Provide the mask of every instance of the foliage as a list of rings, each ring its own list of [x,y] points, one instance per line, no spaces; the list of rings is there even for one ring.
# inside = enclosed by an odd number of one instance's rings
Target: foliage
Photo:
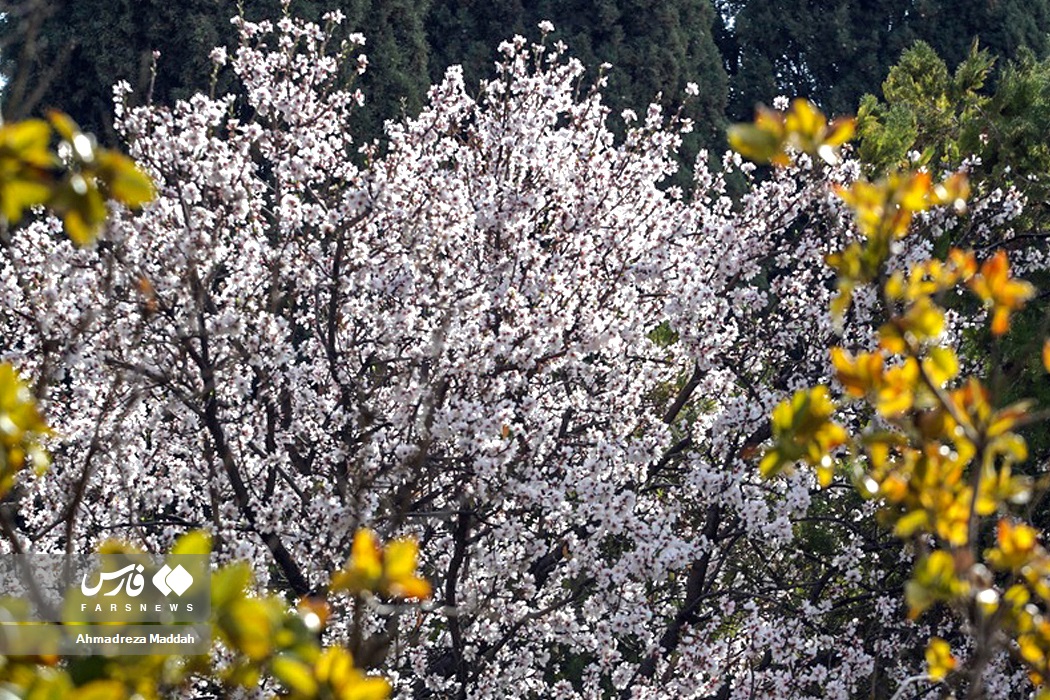
[[[829,164],[836,164],[839,159],[837,148],[852,137],[855,128],[853,119],[835,120],[830,124],[811,103],[803,99],[796,99],[786,113],[762,107],[758,108],[754,124],[738,124],[730,127],[728,135],[729,146],[749,159],[783,165],[790,163],[789,151],[799,151],[819,157]]]
[[[117,152],[97,147],[91,137],[82,133],[69,116],[53,111],[48,121],[30,120],[0,125],[0,242],[10,244],[11,229],[19,224],[25,213],[34,207],[44,206],[62,218],[66,232],[74,242],[83,246],[93,239],[106,217],[105,198],[136,209],[154,197],[151,182],[129,158]],[[50,462],[40,442],[51,434],[33,393],[9,362],[0,363],[0,497],[7,495],[14,485],[19,471],[28,466],[40,470]],[[53,151],[52,142],[56,140],[60,141]]]
[[[230,76],[213,68],[211,49],[236,43],[237,31],[229,19],[239,16],[254,20],[281,15],[282,8],[317,21],[329,10],[340,10],[353,28],[368,28],[369,56],[374,66],[365,80],[372,100],[355,116],[356,128],[365,141],[381,133],[383,119],[398,117],[404,105],[409,112],[417,112],[429,83],[426,38],[422,28],[427,4],[400,0],[345,0],[340,3],[314,0],[225,0],[207,3],[177,3],[148,0],[120,2],[72,0],[0,2],[7,16],[0,26],[9,83],[4,92],[4,114],[7,119],[27,117],[35,107],[58,108],[77,115],[108,142],[115,141],[111,87],[122,80],[133,86],[139,99],[168,103],[210,89],[213,81],[220,90],[230,87]],[[348,81],[357,79],[356,66],[350,66],[343,77]]]
[[[884,0],[862,3],[843,2],[787,3],[774,0],[732,0],[718,3],[724,16],[732,18],[722,45],[732,92],[728,113],[731,118],[746,118],[755,103],[769,103],[775,96],[785,94],[809,98],[832,112],[841,112],[854,109],[858,98],[881,80],[892,60],[915,38],[907,20],[912,3],[904,0]]]
[[[731,81],[730,118],[746,119],[755,103],[769,103],[774,96],[783,94],[807,97],[831,112],[853,111],[863,95],[873,93],[903,52],[919,40],[953,63],[962,63],[975,39],[993,54],[1008,59],[1019,59],[1026,49],[1042,59],[1049,48],[1046,37],[1050,22],[1050,4],[1042,0],[1033,2],[1016,0],[950,2],[943,0],[882,0],[860,3],[846,1],[785,3],[774,0],[720,0],[716,3],[728,23],[721,36],[720,46]]]
[[[1040,89],[1021,88],[1020,83],[1041,83],[1036,65],[1030,55],[1019,64],[1010,64],[992,96],[983,92],[994,60],[987,50],[978,50],[977,43],[951,76],[944,62],[928,44],[920,42],[902,54],[900,62],[891,69],[882,87],[885,103],[871,95],[865,95],[858,114],[861,158],[879,171],[906,163],[912,150],[921,153],[916,164],[940,167],[957,166],[965,155],[979,156],[978,173],[1007,161],[1026,174],[1038,169],[1027,164],[1026,160],[1039,153],[1035,130]],[[1005,96],[1019,92],[1029,94],[1025,104]],[[1017,119],[1029,120],[1028,133],[1018,133]],[[1017,138],[1030,138],[1022,149]]]
[[[6,495],[11,489],[19,471],[28,466],[39,469],[47,467],[48,459],[39,442],[49,431],[27,386],[21,381],[13,367],[8,363],[0,364],[0,423],[3,427],[0,439],[0,496]]]
[[[471,92],[491,71],[498,43],[547,19],[559,27],[557,38],[566,40],[595,75],[601,63],[610,63],[608,98],[616,110],[641,110],[659,93],[667,106],[692,82],[701,88],[692,116],[702,127],[701,142],[709,147],[721,143],[726,78],[711,33],[713,10],[707,1],[685,0],[662,4],[654,11],[630,2],[583,3],[473,4],[395,0],[342,0],[338,2],[257,0],[192,5],[151,1],[116,3],[63,0],[45,5],[28,1],[7,6],[8,20],[0,25],[0,41],[6,41],[5,56],[22,56],[17,75],[10,60],[7,72],[12,82],[4,101],[7,118],[26,116],[33,104],[57,107],[82,116],[88,126],[114,139],[110,88],[125,80],[140,94],[165,104],[209,89],[213,72],[208,55],[213,47],[236,43],[236,30],[228,21],[235,15],[254,21],[279,14],[282,7],[317,23],[328,10],[340,10],[348,27],[367,33],[367,55],[372,68],[360,81],[370,99],[353,115],[355,131],[362,142],[381,135],[384,120],[418,113],[431,80],[438,80],[448,66],[461,63]],[[218,89],[229,89],[229,74],[218,73]],[[356,81],[356,71],[349,70],[343,78]]]
[[[1038,245],[1046,240],[1047,198],[1050,188],[1046,175],[1050,166],[1047,113],[1050,105],[1050,74],[1047,63],[1023,52],[1017,60],[1003,63],[995,85],[988,84],[991,55],[974,47],[951,77],[944,62],[927,46],[919,45],[905,53],[884,84],[885,101],[866,96],[858,114],[859,154],[877,172],[915,159],[915,163],[934,170],[966,168],[974,191],[993,196],[1010,188],[1025,198],[1025,206],[1012,227],[999,237],[1012,249],[1022,248],[1028,242]],[[1047,402],[1047,382],[1030,359],[1047,330],[1040,307],[1035,307],[1018,318],[1017,330],[996,347],[999,365],[1005,370],[995,390],[1016,401],[1028,396]],[[973,233],[964,227],[954,234],[942,236],[937,244],[941,254],[951,245],[976,246]],[[1049,447],[1046,431],[1026,430],[1035,463],[1039,462]],[[1036,268],[1028,279],[1043,294],[1049,279]]]
[[[971,649],[965,664],[959,665],[944,638],[930,638],[926,651],[930,680],[965,688],[967,697],[986,697],[985,669],[996,654],[1008,650],[1026,663],[1038,697],[1050,696],[1044,685],[1050,669],[1050,638],[1043,629],[1045,612],[1050,603],[1050,560],[1018,508],[1047,490],[1050,484],[1015,472],[1015,467],[1029,456],[1018,428],[1043,416],[1031,412],[1030,401],[1000,407],[984,380],[963,373],[954,349],[943,341],[946,313],[939,301],[963,284],[988,308],[992,337],[1008,333],[1011,319],[1035,293],[1032,285],[1012,278],[1006,253],[1000,250],[978,265],[973,252],[951,249],[945,261],[933,258],[892,270],[890,240],[906,236],[914,213],[951,202],[959,212],[968,190],[959,174],[934,187],[927,172],[892,173],[876,186],[861,180],[838,193],[853,210],[862,239],[840,254],[829,256],[829,264],[838,272],[840,295],[831,306],[833,315],[843,317],[856,284],[878,282],[886,321],[877,331],[878,349],[853,355],[839,346],[830,350],[836,376],[845,393],[873,408],[877,418],[847,440],[847,429],[832,419],[837,407],[823,385],[799,391],[773,411],[774,443],[760,465],[768,477],[801,460],[816,468],[821,486],[828,487],[836,462],[864,495],[878,500],[881,520],[914,546],[919,558],[904,593],[914,619],[936,603],[948,603],[964,622]],[[982,551],[986,521],[996,521],[996,544]],[[837,459],[836,448],[846,444],[850,459]],[[924,74],[934,82],[943,82],[944,76]],[[886,84],[900,85],[895,75]]]
[[[444,696],[695,694],[733,687],[769,651],[779,662],[758,672],[760,686],[819,682],[806,674],[823,672],[845,688],[857,688],[878,653],[849,622],[859,604],[851,580],[830,577],[817,600],[824,612],[798,612],[809,594],[777,599],[758,593],[782,575],[824,577],[837,551],[807,561],[792,548],[793,519],[810,499],[806,482],[771,494],[741,454],[762,441],[761,417],[799,372],[822,372],[818,346],[831,330],[817,311],[829,301],[820,261],[828,230],[804,223],[828,218],[823,175],[799,168],[794,175],[751,184],[752,197],[737,205],[725,193],[726,169],[698,168],[689,193],[665,185],[688,122],[653,107],[618,140],[599,83],[581,89],[584,68],[548,43],[506,42],[497,74],[474,99],[455,70],[433,89],[420,117],[391,124],[389,144],[356,157],[359,142],[347,129],[359,100],[340,80],[355,51],[312,23],[290,19],[240,24],[242,46],[227,56],[236,91],[164,106],[130,107],[120,87],[116,112],[130,152],[154,177],[158,198],[139,213],[117,211],[94,247],[78,250],[56,236],[50,219],[33,223],[13,239],[2,266],[4,347],[46,391],[47,418],[64,437],[49,474],[24,481],[14,535],[42,551],[62,552],[67,541],[86,547],[114,535],[161,552],[186,528],[208,528],[220,563],[248,558],[261,585],[298,599],[325,584],[334,569],[351,589],[381,562],[408,562],[408,549],[365,557],[345,569],[357,529],[371,526],[382,541],[414,536],[436,603],[404,616],[384,601],[333,617],[326,634],[349,645],[360,668],[381,668],[399,693]],[[762,568],[738,567],[772,542],[785,551]],[[845,660],[820,655],[841,637],[858,640]],[[816,615],[828,626],[813,640],[803,631]]]
[[[151,182],[125,155],[97,146],[92,137],[83,133],[71,118],[59,112],[51,112],[48,121],[28,120],[0,126],[0,206],[5,234],[8,226],[19,221],[26,210],[36,206],[45,206],[63,219],[66,232],[76,244],[84,245],[92,241],[106,217],[105,199],[110,199],[132,208],[138,208],[153,198]],[[55,151],[50,150],[53,139],[60,141]]]
[[[2,4],[5,18],[0,27],[4,48],[3,57],[8,83],[4,91],[4,117],[9,120],[26,118],[39,108],[58,108],[77,115],[87,128],[112,143],[110,87],[121,78],[139,85],[144,96],[151,88],[156,99],[169,99],[196,89],[206,89],[211,72],[207,51],[231,38],[234,32],[226,20],[237,12],[235,2],[209,3],[215,7],[222,6],[227,15],[222,21],[200,3],[133,2],[99,3],[58,0],[46,2],[12,0]],[[153,51],[161,52],[155,66]]]
[[[687,113],[698,125],[692,140],[707,148],[722,147],[727,80],[713,39],[714,9],[709,2],[694,0],[675,0],[654,6],[632,0],[604,0],[600,2],[503,2],[481,6],[450,0],[433,2],[427,23],[433,79],[438,80],[448,65],[462,64],[467,87],[472,90],[490,71],[494,57],[493,48],[512,32],[523,33],[545,19],[556,27],[551,39],[563,41],[588,68],[591,79],[600,71],[609,79],[604,95],[615,115],[626,109],[639,112],[654,99],[666,107],[679,103],[679,97],[689,84],[696,84],[697,94],[687,107]]]
[[[0,668],[0,682],[11,697],[42,698],[71,698],[82,700],[160,699],[203,682],[226,696],[240,688],[254,690],[268,677],[279,682],[282,696],[304,700],[384,700],[390,696],[390,685],[384,678],[363,673],[355,664],[353,652],[342,645],[322,645],[321,640],[331,608],[322,597],[303,598],[293,608],[280,596],[259,594],[253,589],[251,568],[244,561],[219,568],[211,574],[211,634],[216,643],[215,656],[117,655],[102,657],[53,656],[5,657]],[[208,554],[211,546],[209,537],[200,531],[185,534],[172,545],[171,554]],[[381,593],[380,588],[370,585],[356,589],[356,605],[365,605],[369,595]],[[103,543],[105,551],[134,551],[120,542]],[[408,567],[401,574],[416,582],[414,566]],[[416,583],[415,598],[427,595]],[[366,531],[360,531],[358,538],[372,538]]]
[[[347,567],[333,574],[330,589],[334,591],[346,590],[356,594],[371,591],[394,597],[415,598],[426,598],[430,596],[431,590],[429,583],[415,575],[418,546],[413,540],[405,539],[392,541],[384,549],[379,546],[375,534],[368,530],[360,530],[355,536],[351,551],[352,555]]]
[[[691,138],[706,148],[721,148],[724,118],[745,119],[757,102],[768,103],[778,94],[806,95],[833,112],[853,110],[863,94],[874,93],[901,52],[920,39],[953,63],[962,62],[974,38],[1003,59],[1021,59],[1027,49],[1040,58],[1046,54],[1050,12],[1046,2],[969,0],[965,2],[885,0],[877,2],[786,3],[769,0],[676,0],[655,5],[628,1],[463,3],[459,1],[341,0],[337,2],[260,0],[184,4],[148,0],[115,4],[92,0],[9,0],[1,4],[7,18],[0,28],[10,85],[6,91],[5,117],[24,118],[35,104],[78,114],[87,127],[115,140],[109,90],[118,81],[128,81],[138,94],[166,103],[209,89],[213,71],[208,55],[212,47],[234,44],[237,34],[227,19],[240,15],[249,20],[277,16],[285,4],[297,15],[318,22],[325,11],[339,9],[353,30],[366,32],[372,69],[362,79],[369,100],[353,117],[360,142],[381,135],[384,120],[418,113],[430,81],[438,81],[448,66],[462,64],[469,93],[490,73],[498,43],[547,19],[594,76],[604,62],[610,82],[605,96],[617,114],[624,109],[639,111],[659,93],[666,108],[690,82],[700,89],[689,114],[700,126]],[[229,90],[233,76],[220,71],[217,88]]]

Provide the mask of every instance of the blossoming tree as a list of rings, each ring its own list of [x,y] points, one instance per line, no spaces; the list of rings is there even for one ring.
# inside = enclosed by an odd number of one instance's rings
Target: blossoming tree
[[[581,84],[582,67],[559,46],[517,38],[501,46],[496,76],[473,98],[452,68],[417,117],[387,124],[383,143],[358,143],[343,125],[365,96],[338,80],[346,60],[365,70],[364,36],[341,33],[338,13],[323,27],[293,19],[239,24],[241,47],[212,53],[217,69],[234,71],[239,90],[165,106],[121,109],[127,88],[117,86],[118,124],[135,159],[153,176],[158,196],[138,213],[115,207],[95,246],[80,249],[58,234],[61,222],[45,218],[22,229],[1,252],[3,355],[36,384],[54,437],[52,470],[22,480],[13,494],[7,545],[61,554],[114,536],[163,552],[186,530],[209,530],[217,561],[248,560],[260,585],[294,599],[329,593],[333,606],[325,641],[349,645],[363,668],[380,669],[401,697],[850,697],[905,678],[923,663],[904,643],[922,623],[904,619],[902,550],[871,519],[874,508],[843,487],[821,492],[806,471],[772,482],[761,479],[754,460],[775,427],[766,416],[790,392],[831,377],[826,350],[839,330],[848,345],[873,339],[875,295],[859,287],[839,328],[825,312],[837,290],[823,258],[854,240],[846,208],[828,186],[855,181],[861,165],[829,150],[827,162],[791,150],[786,167],[760,179],[735,155],[713,173],[699,157],[692,191],[664,186],[689,120],[650,107],[619,142],[607,126],[600,85]],[[356,595],[368,556],[344,568],[361,527],[419,540],[422,573],[432,586],[431,604],[409,607]],[[975,196],[967,226],[999,232],[1015,202],[1007,192]],[[725,177],[741,170],[749,185],[739,202],[727,196]],[[919,227],[938,232],[956,225],[952,216],[932,212]],[[903,256],[922,256],[931,237],[916,236]],[[1017,682],[1000,663],[1003,689]]]

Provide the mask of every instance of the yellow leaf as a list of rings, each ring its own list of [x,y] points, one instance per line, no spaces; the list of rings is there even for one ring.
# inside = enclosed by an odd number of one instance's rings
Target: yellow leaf
[[[923,361],[923,367],[927,375],[937,386],[942,387],[957,375],[959,370],[958,360],[953,350],[943,347],[935,347],[930,350],[927,356]]]
[[[833,347],[830,352],[832,363],[836,371],[836,377],[850,395],[857,397],[862,397],[879,386],[882,380],[883,360],[881,353],[861,353],[855,359],[840,347]]]
[[[827,458],[826,460],[822,460],[816,467],[818,482],[821,488],[827,488],[832,482],[834,475],[834,465],[831,459]]]
[[[785,118],[785,125],[786,131],[796,133],[811,140],[819,137],[826,123],[824,115],[808,100],[801,98],[796,98],[792,102]]]
[[[768,479],[780,472],[780,468],[786,461],[775,447],[765,453],[759,465],[759,471],[761,476]]]
[[[852,118],[840,117],[831,122],[828,133],[824,140],[825,143],[831,146],[839,146],[847,142],[853,138],[855,132],[856,120]]]
[[[264,601],[254,598],[243,598],[234,601],[228,608],[222,629],[230,639],[234,647],[252,661],[259,661],[269,656],[273,649],[277,625],[270,607]]]
[[[908,177],[901,185],[896,194],[896,198],[900,207],[905,210],[913,212],[923,211],[928,208],[931,179],[928,172],[917,172]]]
[[[951,653],[950,647],[946,641],[940,638],[934,637],[930,641],[924,654],[928,665],[928,672],[931,679],[935,681],[943,680],[956,666],[957,662]]]
[[[53,164],[54,160],[48,150],[48,146],[50,139],[50,130],[46,122],[38,119],[30,119],[6,124],[0,128],[0,152],[5,156],[14,156],[21,161],[38,167],[45,168]]]
[[[790,147],[822,159],[830,164],[839,162],[838,148],[853,136],[855,125],[854,119],[844,118],[837,119],[829,126],[823,113],[812,103],[805,99],[794,99],[786,114],[763,107],[757,108],[754,122],[750,124],[738,124],[730,127],[727,135],[731,147],[742,155],[756,162],[786,165],[790,162],[788,151]]]
[[[34,179],[28,174],[17,174],[13,177],[0,179],[0,204],[2,204],[2,213],[9,222],[15,222],[21,219],[23,212],[31,207],[43,204],[48,200],[51,194],[51,187],[44,182]]]
[[[929,518],[927,514],[924,510],[915,510],[902,517],[897,523],[894,529],[894,533],[899,537],[904,538],[908,538],[915,534],[918,530],[923,530],[929,527]]]
[[[211,553],[211,537],[206,531],[200,530],[194,530],[183,535],[176,541],[171,550],[171,554],[176,555],[206,555]]]
[[[908,493],[908,482],[899,475],[893,474],[887,478],[881,483],[879,492],[891,503],[898,503],[904,500]]]
[[[947,179],[933,188],[933,203],[941,205],[951,204],[957,213],[964,213],[966,206],[966,201],[970,193],[970,186],[967,174],[961,171],[955,173]]]
[[[211,603],[212,609],[218,611],[244,596],[245,592],[251,581],[252,577],[251,568],[245,562],[239,562],[222,567],[213,573],[211,579]]]
[[[1043,365],[1046,371],[1050,373],[1050,340],[1044,342],[1042,353],[1042,359]]]
[[[396,597],[409,598],[428,598],[431,592],[430,584],[426,580],[416,576],[418,545],[413,539],[399,539],[391,542],[385,547],[383,560],[384,576],[390,594]]]
[[[1005,334],[1009,329],[1009,320],[1011,313],[1021,309],[1026,301],[1034,296],[1035,288],[1027,282],[1011,278],[1007,254],[1001,250],[981,265],[980,272],[969,280],[970,289],[992,309],[991,331],[996,337]]]
[[[972,251],[966,251],[956,248],[952,248],[949,253],[949,260],[952,264],[958,278],[964,281],[969,280],[977,271],[976,259]]]
[[[926,296],[920,298],[909,307],[902,320],[903,330],[907,333],[911,333],[920,342],[935,339],[943,332],[945,317],[943,311]]]
[[[1033,402],[1028,400],[1015,403],[1001,410],[994,413],[989,420],[989,424],[986,431],[987,437],[992,438],[1004,434],[1017,424],[1020,420],[1027,416],[1029,408],[1032,406]]]
[[[1018,638],[1019,651],[1023,659],[1029,663],[1037,667],[1041,667],[1045,662],[1045,654],[1033,635],[1023,635]]]
[[[1032,556],[1038,546],[1037,533],[1033,528],[1023,523],[1013,524],[1008,519],[1004,518],[999,521],[997,528],[997,547],[990,550],[986,553],[986,558],[991,565],[1001,570],[1018,570],[1026,564]]]
[[[22,382],[13,366],[8,363],[0,363],[0,498],[14,486],[17,473],[29,465],[39,470],[47,465],[47,455],[39,443],[40,439],[52,433],[39,411],[34,397],[28,386]]]
[[[76,689],[71,696],[71,700],[122,700],[128,697],[127,691],[121,682],[114,680],[96,680],[88,683]]]
[[[281,654],[274,659],[271,665],[271,669],[275,678],[296,697],[313,698],[318,692],[319,688],[312,669],[301,661],[287,655]]]
[[[1000,336],[1008,332],[1010,326],[1009,322],[1010,314],[1009,308],[1002,306],[996,306],[993,311],[991,330],[993,335]]]
[[[57,110],[48,110],[48,117],[52,125],[61,138],[67,141],[73,141],[77,135],[82,132],[76,122],[68,115]]]
[[[737,124],[729,127],[727,134],[729,146],[747,159],[760,163],[768,163],[777,155],[781,147],[781,138],[779,134],[768,129],[764,129],[752,124]]]
[[[841,334],[844,326],[845,315],[851,305],[854,285],[841,279],[837,283],[838,292],[831,302],[829,311],[835,326],[836,332]]]
[[[774,445],[764,456],[759,467],[761,474],[767,478],[798,461],[803,460],[815,467],[826,466],[826,460],[830,459],[830,452],[847,441],[848,437],[843,427],[829,420],[837,407],[829,396],[827,387],[820,386],[807,390],[799,390],[789,399],[783,401],[773,409],[772,422]]]
[[[920,378],[918,363],[913,357],[907,357],[902,365],[891,367],[883,372],[883,384],[878,390],[875,402],[877,410],[885,417],[893,417],[910,409],[914,404],[917,386]]]
[[[391,690],[390,685],[385,678],[373,676],[364,676],[356,683],[350,686],[345,687],[338,695],[339,700],[385,700],[390,697]]]
[[[334,686],[341,686],[351,679],[355,669],[352,655],[346,650],[340,647],[329,647],[322,652],[315,665],[315,674],[317,679],[322,682]]]
[[[366,676],[354,667],[353,658],[348,651],[339,647],[332,647],[324,650],[315,665],[315,677],[330,689],[333,697],[339,700],[386,700],[390,694],[390,684],[382,677]]]
[[[386,576],[391,580],[413,576],[415,572],[418,553],[418,545],[413,539],[397,539],[387,544],[384,551],[384,558],[383,562]]]
[[[119,153],[111,151],[101,151],[99,155],[99,177],[103,182],[108,195],[131,209],[137,209],[154,198],[153,184],[149,177],[139,169],[131,159]]]
[[[1022,584],[1015,584],[1006,590],[1003,596],[1004,601],[1016,609],[1021,609],[1030,601],[1030,594],[1027,588]]]
[[[906,599],[910,607],[909,618],[914,619],[929,606],[941,600],[949,600],[966,593],[970,586],[956,575],[955,561],[951,554],[942,550],[935,550],[917,563],[912,579],[906,583],[905,590]]]
[[[382,552],[379,547],[378,539],[373,531],[366,529],[361,529],[356,532],[351,548],[351,556],[345,567],[333,575],[330,587],[332,591],[348,590],[353,594],[368,590],[376,592],[383,573]]]

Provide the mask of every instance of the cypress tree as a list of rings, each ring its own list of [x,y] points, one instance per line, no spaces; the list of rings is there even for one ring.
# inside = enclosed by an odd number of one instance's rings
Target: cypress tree
[[[975,38],[994,55],[1015,59],[1027,47],[1040,59],[1050,51],[1050,0],[873,0],[859,4],[850,0],[722,0],[717,4],[727,27],[721,42],[731,80],[730,117],[737,120],[750,119],[755,102],[767,103],[778,94],[810,97],[830,113],[853,112],[862,95],[875,92],[903,51],[919,39],[927,43],[951,65],[964,61]]]
[[[10,17],[0,25],[0,39],[5,45],[5,73],[16,78],[4,93],[3,107],[6,119],[24,117],[29,110],[53,107],[75,114],[83,126],[111,140],[112,111],[111,88],[118,80],[128,80],[138,99],[144,99],[151,86],[155,101],[169,102],[209,88],[212,71],[208,53],[217,45],[235,46],[237,32],[229,20],[241,12],[249,19],[274,18],[281,14],[280,0],[179,0],[52,0],[37,31],[33,32],[31,18]],[[362,80],[368,101],[354,125],[366,139],[378,134],[383,119],[398,116],[403,103],[409,110],[417,109],[427,86],[427,48],[423,22],[427,3],[414,0],[294,0],[290,12],[315,21],[327,10],[339,8],[347,15],[346,28],[366,34],[370,68]],[[154,51],[160,51],[155,77],[150,75]],[[36,87],[41,88],[33,100],[30,95]]]
[[[581,58],[594,78],[601,63],[611,63],[605,95],[615,115],[629,107],[640,114],[659,93],[665,107],[682,102],[687,83],[696,82],[701,94],[690,103],[689,114],[699,125],[693,145],[722,146],[727,80],[714,36],[716,16],[711,0],[667,0],[658,4],[639,0],[541,0],[532,4],[515,0],[501,0],[483,5],[467,0],[433,0],[428,22],[432,77],[437,79],[448,65],[462,64],[468,87],[491,75],[498,44],[518,33],[534,40],[538,35],[537,23],[549,19],[557,28],[551,40],[564,40],[571,55]]]
[[[862,94],[876,88],[893,62],[914,38],[908,23],[910,0],[879,0],[857,4],[848,0],[789,2],[782,0],[748,0],[735,6],[723,5],[723,11],[736,10],[731,29],[737,54],[727,56],[731,77],[730,117],[749,120],[756,102],[768,104],[777,95],[808,97],[830,113],[851,112]]]

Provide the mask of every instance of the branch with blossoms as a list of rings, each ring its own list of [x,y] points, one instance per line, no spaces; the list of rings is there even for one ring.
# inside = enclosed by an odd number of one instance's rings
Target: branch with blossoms
[[[155,697],[206,678],[227,688],[258,686],[263,674],[273,677],[292,697],[379,700],[389,697],[390,684],[381,677],[364,675],[355,661],[376,638],[364,638],[358,629],[349,648],[319,644],[330,609],[323,597],[305,597],[307,584],[277,537],[264,537],[300,600],[293,613],[281,597],[252,595],[251,570],[245,564],[225,566],[215,572],[210,593],[213,634],[224,646],[226,667],[212,667],[209,657],[180,659],[173,674],[170,655],[120,656],[98,659],[63,658],[52,652],[1,657],[0,680],[13,697],[59,696],[85,700],[123,700],[129,697]],[[106,221],[105,199],[137,210],[154,196],[152,182],[127,156],[100,148],[65,115],[53,113],[49,122],[32,120],[0,126],[0,240],[7,247],[26,210],[41,204],[62,218],[66,234],[78,246],[91,244]],[[42,475],[51,461],[43,443],[54,436],[38,404],[47,383],[38,381],[36,397],[9,362],[0,364],[0,499],[9,495],[29,467]],[[351,590],[356,596],[378,596],[388,600],[424,599],[430,596],[430,585],[416,574],[417,544],[412,540],[397,540],[382,548],[371,531],[359,530],[347,565],[332,576],[329,593]],[[247,493],[232,462],[217,415],[207,330],[201,319],[195,346],[185,346],[203,373],[205,402],[202,411],[238,498],[247,510]],[[42,594],[34,573],[23,565],[27,552],[5,509],[0,515],[0,526],[22,571],[22,581],[37,612],[49,618],[56,613]],[[66,524],[66,568],[72,554],[74,518],[85,496],[93,456],[100,448],[96,427],[73,500],[61,518]],[[208,555],[211,550],[211,537],[199,530],[180,537],[169,552],[174,555]],[[19,613],[21,602],[7,598],[0,604],[9,620]],[[106,542],[99,551],[133,553],[137,550],[119,542]],[[4,631],[5,641],[16,646],[23,630],[9,624]],[[104,411],[113,410],[111,399],[122,382],[118,374],[104,404]],[[55,153],[49,149],[53,130],[60,140]],[[17,276],[22,289],[29,289],[26,276]],[[203,296],[199,279],[194,288]]]

